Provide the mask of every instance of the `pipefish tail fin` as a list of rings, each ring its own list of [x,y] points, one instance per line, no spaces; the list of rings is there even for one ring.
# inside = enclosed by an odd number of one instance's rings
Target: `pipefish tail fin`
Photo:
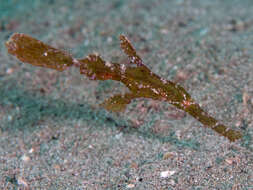
[[[130,41],[126,36],[122,35],[121,34],[119,38],[120,40],[120,46],[121,48],[124,52],[129,58],[130,59],[130,63],[140,65],[144,64],[142,62],[142,60],[138,54],[137,55],[136,51],[132,45]]]
[[[62,71],[69,67],[73,65],[73,60],[72,56],[65,52],[52,47],[28,35],[20,33],[14,33],[5,44],[9,53],[17,57],[20,61],[31,64],[35,66],[37,66],[49,68],[54,69],[60,71]]]
[[[222,124],[215,119],[202,109],[199,105],[195,103],[191,103],[190,105],[186,105],[181,108],[199,121],[205,126],[212,129],[213,130],[223,136],[227,138],[231,141],[235,141],[241,138],[242,138],[242,133],[236,130],[230,128]]]
[[[225,126],[225,125],[220,124],[212,128],[215,131],[221,135],[229,139],[229,140],[233,142],[241,138],[242,138],[242,134],[238,131],[231,129]]]

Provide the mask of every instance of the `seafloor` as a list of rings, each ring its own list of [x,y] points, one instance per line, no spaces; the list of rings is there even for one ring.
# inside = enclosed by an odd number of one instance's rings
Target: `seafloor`
[[[253,190],[253,25],[253,0],[245,0],[109,0],[0,0],[0,180],[0,189],[151,189],[200,190],[204,189],[219,190]],[[62,72],[36,67],[21,63],[7,53],[4,43],[14,31],[29,34],[55,47],[66,50],[76,57],[81,57],[96,51],[105,59],[119,62],[126,59],[119,48],[118,36],[123,33],[128,36],[150,69],[164,78],[177,82],[187,89],[197,102],[209,113],[223,123],[244,133],[243,139],[233,143],[207,128],[190,116],[166,103],[143,99],[134,100],[124,113],[114,114],[102,109],[97,105],[114,93],[127,91],[123,85],[113,81],[91,81],[73,68]]]

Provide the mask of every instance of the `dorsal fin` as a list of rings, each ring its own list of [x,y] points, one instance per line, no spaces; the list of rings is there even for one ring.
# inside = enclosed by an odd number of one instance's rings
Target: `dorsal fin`
[[[143,64],[142,61],[142,60],[138,54],[137,55],[136,51],[129,40],[128,40],[126,36],[122,35],[121,34],[119,38],[120,40],[120,45],[125,54],[129,57],[130,61],[130,63],[137,64],[139,66]]]

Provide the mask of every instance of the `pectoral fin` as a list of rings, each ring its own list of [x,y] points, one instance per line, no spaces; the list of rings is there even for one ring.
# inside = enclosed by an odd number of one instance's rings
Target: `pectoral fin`
[[[129,40],[128,40],[126,36],[122,35],[120,35],[120,44],[121,48],[124,52],[129,57],[130,61],[130,63],[140,65],[142,65],[142,60],[138,54],[137,55],[136,51]]]
[[[112,97],[104,101],[101,105],[103,107],[109,111],[117,112],[124,111],[126,108],[127,104],[129,104],[130,103],[132,99],[136,98],[137,97],[130,93],[129,93],[122,95],[123,94],[119,94]]]

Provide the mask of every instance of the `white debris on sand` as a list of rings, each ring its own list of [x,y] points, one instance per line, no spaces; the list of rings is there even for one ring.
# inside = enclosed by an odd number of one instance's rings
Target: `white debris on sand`
[[[160,173],[160,177],[163,178],[167,178],[175,174],[177,172],[174,170],[169,171],[171,170],[166,170],[168,171],[163,171]]]

